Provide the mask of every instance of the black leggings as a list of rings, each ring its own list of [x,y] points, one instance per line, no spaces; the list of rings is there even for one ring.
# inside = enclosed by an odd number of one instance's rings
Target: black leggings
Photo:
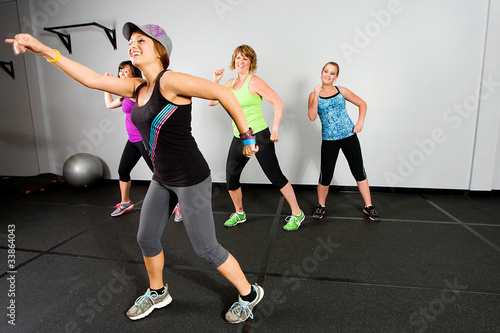
[[[127,182],[131,180],[130,173],[137,163],[142,156],[151,170],[153,172],[153,165],[143,144],[142,141],[137,142],[133,143],[128,140],[124,148],[121,158],[118,170],[119,176],[119,180],[123,182]]]
[[[340,148],[342,150],[347,161],[352,174],[357,181],[364,181],[367,177],[364,168],[360,145],[359,141],[356,134],[343,139],[331,141],[323,140],[321,148],[321,171],[319,179],[319,183],[324,186],[329,186],[333,178],[333,175]]]
[[[259,148],[259,151],[255,155],[266,176],[276,188],[281,189],[288,183],[288,179],[283,174],[281,170],[276,156],[274,144],[270,139],[270,130],[267,128],[255,134],[256,140],[256,144]],[[226,166],[226,170],[227,190],[236,190],[241,187],[240,178],[243,169],[249,160],[242,152],[243,148],[242,141],[240,138],[233,137],[228,156]]]

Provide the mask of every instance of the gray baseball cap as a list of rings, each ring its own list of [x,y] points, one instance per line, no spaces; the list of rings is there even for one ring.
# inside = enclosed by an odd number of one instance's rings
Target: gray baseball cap
[[[151,24],[142,25],[138,25],[128,22],[123,25],[122,32],[127,41],[130,39],[132,32],[138,30],[142,32],[151,38],[157,41],[165,48],[167,52],[169,57],[171,56],[172,48],[172,41],[166,33],[164,29],[157,25]]]

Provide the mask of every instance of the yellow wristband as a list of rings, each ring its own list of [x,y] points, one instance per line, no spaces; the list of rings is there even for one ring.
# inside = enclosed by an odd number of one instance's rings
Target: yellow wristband
[[[57,55],[53,60],[48,60],[48,59],[46,60],[50,63],[54,63],[58,61],[61,55],[59,51],[56,49],[53,50],[56,51]]]

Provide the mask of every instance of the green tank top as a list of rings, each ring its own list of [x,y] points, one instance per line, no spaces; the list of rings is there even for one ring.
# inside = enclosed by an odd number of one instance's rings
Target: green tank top
[[[233,87],[236,81],[236,79],[231,83],[231,88],[243,110],[249,127],[251,127],[254,133],[256,133],[265,129],[269,127],[268,126],[263,117],[261,103],[262,105],[262,97],[255,95],[250,92],[248,87],[250,78],[253,74],[249,74],[246,79],[242,87],[238,90],[234,90]],[[233,120],[233,126],[234,136],[238,138],[240,134],[236,125]]]

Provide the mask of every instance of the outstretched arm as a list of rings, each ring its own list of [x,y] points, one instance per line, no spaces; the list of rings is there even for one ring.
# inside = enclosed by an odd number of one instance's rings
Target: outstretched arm
[[[27,51],[37,55],[45,57],[50,62],[51,62],[65,73],[78,82],[87,87],[104,91],[110,92],[116,95],[127,97],[133,97],[136,87],[142,83],[143,79],[134,79],[124,80],[99,74],[89,68],[78,63],[64,56],[60,55],[59,51],[52,49],[39,41],[29,34],[17,34],[14,39],[6,39],[5,42],[13,45],[15,54],[23,53]]]
[[[358,106],[359,110],[359,114],[357,123],[355,124],[353,132],[358,133],[362,131],[367,110],[367,103],[351,91],[348,89],[343,87],[339,87],[339,89],[346,100],[352,103],[357,106]]]
[[[317,118],[318,112],[318,101],[320,93],[322,89],[321,85],[317,84],[315,87],[313,92],[309,95],[308,104],[308,115],[310,120],[313,121]]]

